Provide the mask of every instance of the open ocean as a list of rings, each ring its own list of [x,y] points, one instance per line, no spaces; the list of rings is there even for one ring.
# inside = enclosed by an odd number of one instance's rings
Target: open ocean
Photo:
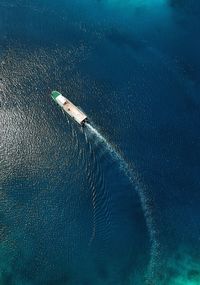
[[[200,285],[200,1],[194,0],[0,0],[0,285]],[[50,96],[51,90],[58,90],[88,114],[90,124],[83,129],[69,118],[53,101]]]

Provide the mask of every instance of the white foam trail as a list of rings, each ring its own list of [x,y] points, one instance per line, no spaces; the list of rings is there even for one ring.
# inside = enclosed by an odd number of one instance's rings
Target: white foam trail
[[[115,155],[117,159],[118,158],[118,154],[117,153],[113,148],[101,134],[93,127],[88,123],[86,123],[86,125],[92,134],[93,134],[97,137],[99,141],[103,143],[106,148],[112,155],[113,156],[115,157]]]
[[[102,136],[100,132],[88,123],[86,125],[88,130],[91,134],[95,135],[99,142],[103,144],[107,151],[111,154],[112,158],[118,162],[120,169],[128,178],[130,182],[135,188],[139,196],[146,221],[146,223],[150,239],[151,247],[150,259],[148,271],[147,278],[154,278],[156,267],[159,257],[160,249],[160,245],[158,235],[159,235],[153,213],[152,203],[152,199],[150,198],[146,188],[141,181],[137,172],[137,171],[132,169],[124,159],[111,144],[107,141],[105,137]]]

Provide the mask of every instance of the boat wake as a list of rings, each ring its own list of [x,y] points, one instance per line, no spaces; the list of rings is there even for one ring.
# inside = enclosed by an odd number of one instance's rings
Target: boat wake
[[[138,193],[142,208],[144,214],[149,235],[151,247],[150,258],[149,266],[148,267],[147,278],[153,278],[155,275],[156,269],[159,259],[160,248],[159,235],[156,224],[153,212],[153,206],[152,200],[146,187],[142,183],[136,170],[132,169],[121,155],[117,151],[98,130],[89,123],[85,123],[86,135],[88,134],[94,136],[97,140],[98,144],[99,142],[109,154],[113,160],[117,162],[122,173],[126,175],[130,182]]]

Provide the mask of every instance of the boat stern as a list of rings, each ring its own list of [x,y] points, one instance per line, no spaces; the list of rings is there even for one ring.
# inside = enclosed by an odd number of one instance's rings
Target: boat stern
[[[87,116],[85,119],[80,122],[80,124],[82,127],[86,127],[84,126],[89,122]]]

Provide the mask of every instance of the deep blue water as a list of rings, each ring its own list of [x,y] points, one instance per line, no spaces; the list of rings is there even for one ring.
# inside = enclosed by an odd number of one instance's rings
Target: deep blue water
[[[42,1],[0,0],[0,139],[0,285],[137,285],[144,284],[153,285],[200,285],[200,194],[200,138],[199,134],[200,124],[200,3],[196,0],[123,0],[76,0]],[[66,116],[52,101],[49,94],[54,89],[59,90],[87,113],[95,132],[87,128],[83,130]]]

